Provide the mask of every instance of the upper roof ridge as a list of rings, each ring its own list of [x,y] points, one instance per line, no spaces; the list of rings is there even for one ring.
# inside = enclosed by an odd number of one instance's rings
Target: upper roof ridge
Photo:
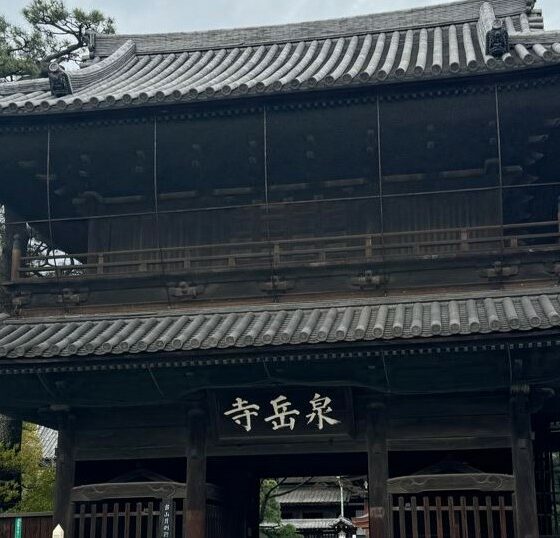
[[[336,37],[428,27],[434,27],[478,21],[481,6],[485,0],[460,0],[452,2],[382,13],[278,25],[187,32],[148,34],[96,35],[91,47],[96,56],[103,57],[110,55],[129,39],[136,43],[138,53],[143,54],[224,48]],[[492,4],[497,17],[501,18],[530,12],[536,0],[487,0]]]

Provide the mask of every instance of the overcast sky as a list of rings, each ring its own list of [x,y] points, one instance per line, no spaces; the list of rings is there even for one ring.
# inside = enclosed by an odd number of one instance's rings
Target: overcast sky
[[[272,24],[348,16],[437,4],[443,0],[67,0],[67,5],[88,8],[98,8],[116,18],[118,33],[147,33],[185,31]],[[537,5],[544,10],[546,29],[560,29],[560,0],[538,0]],[[20,10],[27,4],[29,0],[0,0],[0,14],[4,14],[13,22],[21,22]]]

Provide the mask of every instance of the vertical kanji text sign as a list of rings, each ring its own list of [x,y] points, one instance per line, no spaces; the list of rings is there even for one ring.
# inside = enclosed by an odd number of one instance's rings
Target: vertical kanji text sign
[[[348,395],[344,389],[319,387],[309,389],[293,388],[284,388],[265,390],[249,390],[245,389],[220,392],[216,394],[218,431],[220,439],[235,438],[273,437],[344,436],[348,435],[352,421]]]
[[[175,516],[174,502],[172,498],[165,498],[161,500],[160,507],[160,531],[159,538],[174,538]]]

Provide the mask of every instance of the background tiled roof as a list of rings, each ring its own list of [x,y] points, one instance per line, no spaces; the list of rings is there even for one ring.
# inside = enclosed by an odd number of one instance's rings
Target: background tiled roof
[[[58,432],[44,426],[37,426],[37,431],[41,443],[43,454],[43,459],[51,461],[56,458],[56,452],[58,440]]]

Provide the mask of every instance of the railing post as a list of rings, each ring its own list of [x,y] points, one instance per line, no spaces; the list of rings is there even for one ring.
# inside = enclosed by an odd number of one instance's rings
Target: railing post
[[[104,254],[100,254],[98,255],[97,266],[97,274],[103,274],[104,272]]]
[[[534,461],[532,441],[531,418],[529,407],[529,387],[520,386],[512,388],[510,404],[512,455],[513,471],[515,486],[515,506],[516,538],[538,538],[539,534],[537,511]]]
[[[19,234],[15,234],[13,240],[12,250],[11,269],[11,281],[15,281],[19,279],[20,268],[21,262],[22,252],[20,236]]]
[[[371,403],[368,409],[367,438],[368,462],[368,486],[369,508],[369,538],[389,538],[389,525],[392,514],[388,501],[388,490],[387,486],[388,476],[387,418],[387,410],[384,402]]]
[[[468,242],[469,238],[469,231],[466,229],[462,229],[460,233],[460,242],[461,240],[460,246],[460,250],[463,251],[467,251],[471,248]]]
[[[373,257],[373,238],[369,235],[366,239],[365,244],[365,256],[368,260],[369,259]]]

